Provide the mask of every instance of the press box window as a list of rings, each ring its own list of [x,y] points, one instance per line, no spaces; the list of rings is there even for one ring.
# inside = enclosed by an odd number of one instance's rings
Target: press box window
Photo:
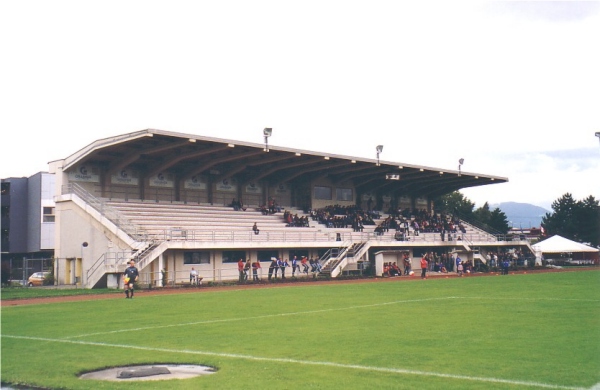
[[[53,207],[43,207],[43,222],[55,222],[55,216],[54,211],[55,213],[55,208]]]
[[[353,193],[352,189],[342,188],[336,188],[336,199],[340,201],[352,201],[353,199]]]
[[[315,199],[326,200],[332,200],[332,190],[330,187],[326,187],[316,186],[314,188]]]

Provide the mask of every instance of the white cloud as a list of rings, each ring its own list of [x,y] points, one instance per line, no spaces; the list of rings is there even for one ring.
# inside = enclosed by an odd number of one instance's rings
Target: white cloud
[[[458,158],[466,158],[463,170],[509,177],[510,183],[467,190],[476,202],[525,201],[539,204],[554,200],[566,192],[600,197],[597,185],[587,184],[600,173],[597,163],[586,168],[564,156],[544,156],[545,151],[598,148],[594,132],[600,130],[600,54],[600,17],[594,6],[582,4],[538,7],[570,7],[573,17],[557,20],[550,17],[534,17],[526,10],[502,9],[509,6],[468,2],[320,1],[293,3],[275,1],[175,2],[151,1],[118,1],[3,2],[0,17],[1,50],[10,61],[0,63],[1,138],[0,177],[26,176],[47,168],[46,162],[65,157],[97,139],[147,128],[154,128],[262,143],[261,128],[273,127],[272,145],[375,158],[375,145],[385,144],[381,159],[457,170]]]

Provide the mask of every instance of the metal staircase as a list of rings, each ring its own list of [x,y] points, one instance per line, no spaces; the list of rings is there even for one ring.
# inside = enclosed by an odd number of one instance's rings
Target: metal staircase
[[[71,194],[72,200],[98,220],[105,225],[113,224],[112,228],[125,234],[131,250],[120,252],[107,252],[94,262],[86,271],[86,278],[83,282],[86,287],[93,288],[102,278],[107,273],[122,273],[126,267],[127,262],[132,259],[137,260],[139,270],[149,264],[153,257],[148,260],[149,256],[162,243],[153,239],[140,227],[132,223],[122,215],[122,213],[91,194],[76,183],[71,183],[63,188],[63,194]],[[89,210],[90,206],[93,211]]]
[[[357,243],[347,242],[342,247],[330,249],[321,259],[325,262],[320,272],[317,276],[321,278],[334,278],[338,276],[346,265],[352,262],[355,262],[364,256],[369,247],[368,242],[355,242]]]

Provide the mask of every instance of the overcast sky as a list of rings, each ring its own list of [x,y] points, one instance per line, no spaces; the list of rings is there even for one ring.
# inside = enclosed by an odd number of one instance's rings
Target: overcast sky
[[[578,201],[591,195],[600,200],[600,127],[600,2],[592,2],[340,1],[150,1],[22,1],[0,1],[0,130],[0,178],[21,177],[48,170],[47,162],[64,158],[97,139],[149,128],[259,143],[263,143],[262,128],[273,127],[272,145],[375,159],[375,145],[384,144],[381,160],[457,170],[459,158],[464,158],[463,171],[507,177],[510,182],[461,191],[478,205],[511,201],[535,204],[550,209],[550,203],[568,192]]]

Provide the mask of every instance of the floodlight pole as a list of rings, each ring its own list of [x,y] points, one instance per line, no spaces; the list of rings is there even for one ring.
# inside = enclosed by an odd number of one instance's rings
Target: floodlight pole
[[[459,164],[458,168],[459,172],[458,175],[460,178],[461,174],[461,168],[464,162],[464,159],[462,158],[459,159]]]
[[[272,128],[265,128],[263,131],[265,146],[264,150],[265,152],[269,152],[268,142],[268,138],[272,135]]]
[[[380,166],[380,153],[381,153],[383,149],[383,145],[378,145],[377,147],[376,145],[377,161],[377,166]]]
[[[83,254],[84,248],[88,247],[88,242],[83,242],[81,246],[81,254],[82,272],[81,277],[82,289],[84,286],[84,281],[83,279],[84,275],[83,268],[84,270],[83,259]]]
[[[600,132],[595,132],[595,136],[599,138],[599,142],[600,140]]]

